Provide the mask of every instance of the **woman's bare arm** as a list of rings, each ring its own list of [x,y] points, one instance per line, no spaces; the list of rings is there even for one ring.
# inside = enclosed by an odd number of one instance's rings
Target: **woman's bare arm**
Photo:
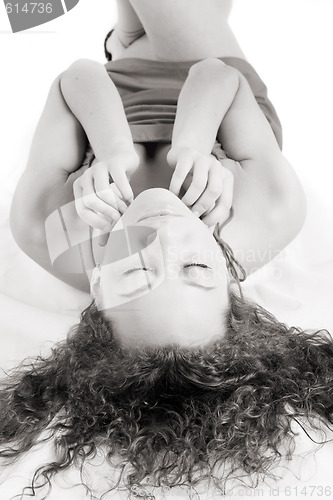
[[[176,168],[174,175],[178,189],[188,168],[178,164],[179,171],[177,175],[177,151],[195,150],[206,156],[210,155],[216,136],[230,159],[222,160],[223,167],[233,175],[233,199],[232,203],[234,214],[232,221],[223,228],[221,235],[234,249],[238,250],[238,257],[248,273],[263,265],[268,261],[293,239],[303,225],[305,214],[305,200],[301,186],[291,166],[282,155],[268,121],[259,107],[245,78],[236,70],[215,59],[208,59],[196,64],[191,70],[180,96],[170,155],[172,166]],[[192,210],[204,214],[212,200],[203,192],[192,205]],[[219,221],[213,219],[219,211],[212,211],[203,219],[209,226]],[[218,194],[211,189],[212,194],[218,199]],[[222,197],[218,200],[222,203],[224,194],[221,190]],[[230,194],[226,204],[230,204]],[[182,163],[187,162],[183,155]]]
[[[74,201],[73,184],[76,178],[81,175],[85,168],[81,166],[86,146],[86,136],[80,124],[71,112],[63,98],[60,87],[61,75],[54,82],[51,87],[46,104],[35,132],[26,168],[17,185],[12,202],[10,218],[12,232],[16,241],[24,252],[49,272],[54,273],[48,250],[45,231],[45,220],[55,209]],[[60,278],[71,283],[70,276],[66,275]],[[84,284],[78,283],[78,287],[82,288]]]
[[[89,60],[79,60],[72,64],[61,78],[61,91],[67,104],[84,129],[94,152],[97,162],[109,162],[108,174],[110,175],[120,191],[124,200],[130,202],[133,198],[133,193],[128,178],[138,166],[138,159],[136,154],[130,129],[126,117],[121,98],[115,86],[109,77],[103,65],[97,62]],[[121,162],[113,161],[115,156],[121,152],[128,155],[128,160]],[[101,184],[100,188],[108,188],[109,175]]]
[[[84,83],[82,73],[86,74],[87,64],[80,62],[68,71],[59,76],[52,85],[46,104],[35,133],[27,165],[15,192],[11,209],[11,226],[14,237],[22,250],[43,267],[63,280],[87,290],[87,279],[75,277],[61,274],[61,270],[56,270],[52,267],[45,230],[45,222],[50,214],[65,206],[74,206],[73,186],[80,184],[77,189],[85,200],[83,208],[91,214],[95,213],[96,205],[100,200],[96,193],[97,188],[93,180],[100,187],[110,187],[109,167],[116,169],[122,181],[125,176],[125,167],[137,167],[137,155],[134,149],[124,111],[121,104],[119,94],[113,89],[103,87],[90,89],[90,95],[84,94],[87,89]],[[90,139],[102,162],[89,169],[87,165],[81,167],[87,143],[86,135],[80,122],[68,106],[67,101],[82,120]],[[75,210],[70,210],[72,231],[86,231],[89,226],[81,220]],[[103,212],[99,214],[99,218],[110,222],[114,209],[107,203],[103,203],[103,210],[109,211],[103,219]],[[77,77],[81,73],[80,85],[74,86],[72,80]],[[110,117],[98,108],[103,105],[110,113]],[[93,77],[99,80],[95,67]],[[90,61],[88,71],[93,70]],[[102,80],[108,86],[108,80]]]

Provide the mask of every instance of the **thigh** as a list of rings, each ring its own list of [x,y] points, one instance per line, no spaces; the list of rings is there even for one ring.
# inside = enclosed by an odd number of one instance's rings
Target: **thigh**
[[[199,0],[144,0],[131,0],[132,5],[136,12],[147,34],[148,38],[154,49],[157,59],[166,60],[196,60],[211,57],[244,57],[244,56],[227,22],[231,6],[231,0],[210,0],[206,2]]]

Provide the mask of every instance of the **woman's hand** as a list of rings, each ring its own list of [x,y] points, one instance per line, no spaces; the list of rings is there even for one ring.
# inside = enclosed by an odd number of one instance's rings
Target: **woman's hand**
[[[73,187],[76,209],[78,214],[86,223],[95,228],[105,231],[109,231],[119,219],[133,199],[133,193],[128,179],[134,172],[138,166],[139,162],[139,157],[135,152],[121,152],[114,155],[109,160],[95,163],[88,169],[74,182]]]
[[[233,197],[233,174],[226,168],[211,154],[204,154],[191,148],[179,148],[175,149],[171,149],[167,157],[168,164],[174,170],[169,189],[178,197],[182,186],[187,190],[184,195],[181,200],[209,226],[224,222],[229,218]]]

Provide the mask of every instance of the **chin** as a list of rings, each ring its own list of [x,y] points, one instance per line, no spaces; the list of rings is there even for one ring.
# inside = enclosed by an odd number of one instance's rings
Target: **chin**
[[[142,210],[147,210],[147,208],[167,208],[168,206],[177,208],[185,214],[188,210],[190,212],[189,208],[181,201],[181,199],[169,190],[164,188],[152,188],[144,191],[139,194],[134,200],[130,206],[128,210],[139,212]]]
[[[145,189],[147,190],[140,192],[136,198],[137,199],[141,199],[145,198],[153,200],[162,200],[166,199],[170,200],[171,199],[175,199],[180,201],[178,197],[173,193],[169,190],[165,188],[151,188],[149,189]]]

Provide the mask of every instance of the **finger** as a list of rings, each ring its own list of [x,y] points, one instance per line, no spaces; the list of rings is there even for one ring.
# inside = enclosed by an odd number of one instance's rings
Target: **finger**
[[[222,188],[222,194],[216,202],[215,207],[206,215],[202,218],[203,222],[209,226],[214,225],[218,223],[225,223],[230,216],[230,212],[232,207],[233,200],[233,196],[234,178],[231,172],[223,167],[222,174],[223,185]]]
[[[106,246],[107,243],[110,235],[110,231],[99,230],[99,229],[94,231],[92,236],[97,240],[98,245],[102,247]]]
[[[221,164],[218,162],[213,164],[209,171],[208,176],[207,186],[202,195],[191,208],[192,212],[196,212],[199,217],[206,212],[211,210],[215,205],[217,199],[221,196],[223,188],[223,176],[221,172]]]
[[[118,211],[122,214],[123,214],[128,207],[129,205],[124,202],[121,197],[121,193],[114,182],[110,186],[110,188],[114,194],[116,201]]]
[[[99,236],[98,241],[98,245],[102,247],[106,246],[107,243],[109,238],[110,233],[108,232],[104,232],[103,234]]]
[[[230,209],[231,209],[233,203],[234,187],[234,177],[232,173],[226,168],[222,166],[223,185],[222,194],[222,198],[225,205]]]
[[[126,203],[121,199],[121,194],[119,190],[114,183],[110,183],[110,177],[108,169],[105,164],[99,163],[95,170],[93,174],[94,184],[95,190],[98,197],[111,206],[120,213],[124,213],[127,207]]]
[[[104,217],[106,216],[98,215],[91,210],[86,207],[83,200],[82,192],[82,188],[79,183],[74,183],[73,188],[75,199],[75,207],[77,212],[81,219],[89,225],[95,228],[107,231],[107,230],[111,231],[112,225],[109,218]]]
[[[117,211],[123,214],[128,207],[128,206],[121,198],[121,194],[119,190],[115,190],[116,187],[114,183],[108,184],[108,187],[103,189],[101,185],[95,182],[95,187],[97,196],[106,203],[111,206]]]
[[[179,160],[176,165],[175,170],[171,179],[169,190],[178,196],[185,179],[191,170],[193,166],[193,160],[191,156],[185,155],[180,155]]]
[[[169,166],[174,169],[176,167],[177,159],[176,151],[175,150],[171,148],[167,154],[166,158]]]
[[[229,207],[225,205],[221,197],[218,201],[214,207],[207,215],[203,216],[201,220],[209,227],[214,226],[217,224],[225,223],[229,218],[230,216],[231,207]]]
[[[94,189],[93,179],[90,176],[82,180],[82,197],[84,205],[89,209],[98,214],[102,214],[109,218],[113,220],[118,220],[120,217],[118,210],[113,207],[98,197]]]
[[[116,210],[118,210],[117,202],[116,197],[114,193],[110,188],[111,187],[110,182],[110,177],[107,168],[103,167],[103,165],[99,164],[98,167],[94,170],[93,175],[94,189],[98,197],[106,203],[111,206]]]
[[[115,171],[112,172],[112,178],[114,183],[115,183],[121,194],[121,196],[125,201],[132,202],[134,197],[132,189],[126,175],[125,171],[120,168]]]
[[[193,174],[192,181],[188,189],[185,194],[182,198],[182,201],[188,206],[192,206],[200,197],[205,191],[207,185],[208,177],[208,166],[206,158],[201,158],[196,161],[193,168]]]

